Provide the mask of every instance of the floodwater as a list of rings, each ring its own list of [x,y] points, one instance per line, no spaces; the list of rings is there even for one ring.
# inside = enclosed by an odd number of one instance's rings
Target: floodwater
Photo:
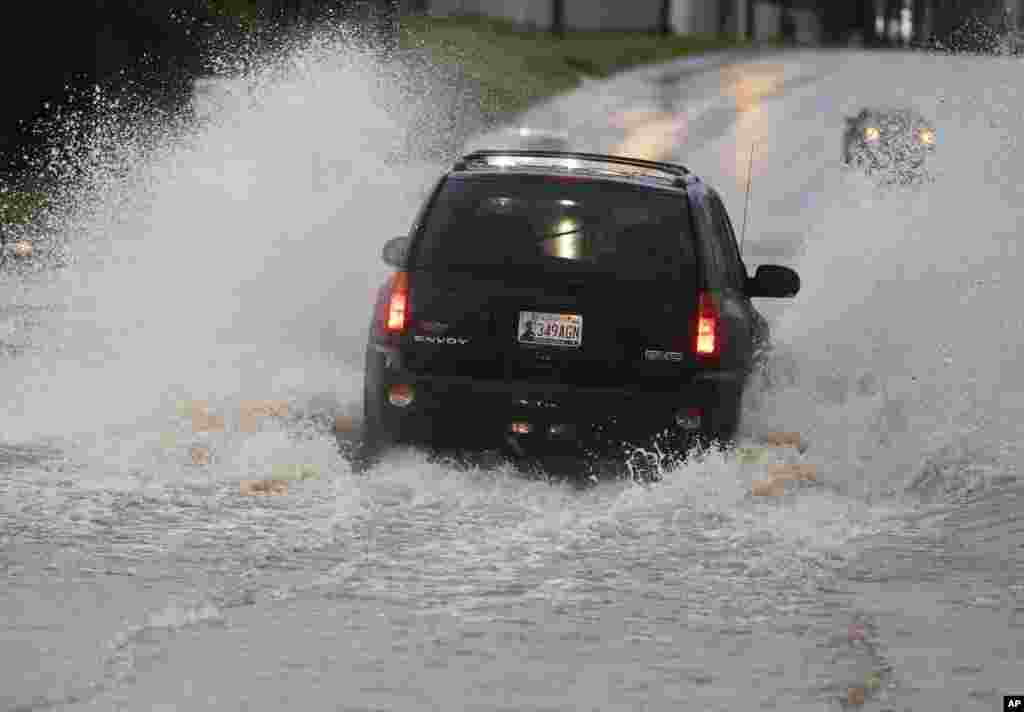
[[[809,447],[709,453],[668,469],[656,484],[619,479],[583,487],[528,479],[505,467],[455,467],[414,451],[397,451],[367,475],[354,475],[329,432],[335,416],[358,415],[363,344],[385,239],[404,232],[441,164],[393,158],[444,88],[403,105],[381,68],[323,47],[294,52],[270,71],[249,76],[193,132],[172,137],[115,122],[102,129],[113,154],[98,157],[67,191],[42,246],[60,245],[66,266],[6,281],[0,458],[0,562],[3,566],[0,705],[6,709],[439,709],[536,710],[569,709],[992,710],[1021,689],[1023,486],[1019,478],[1023,377],[1018,217],[1021,201],[1019,60],[801,52],[643,70],[537,108],[522,121],[569,134],[573,147],[679,160],[719,188],[739,230],[752,147],[754,155],[745,255],[749,267],[776,261],[799,269],[804,287],[796,300],[762,305],[772,321],[776,352],[747,405],[744,446],[773,430],[798,431]],[[842,118],[876,104],[913,105],[939,127],[932,183],[882,190],[839,166]],[[817,481],[786,483],[784,496],[754,497],[750,487],[777,461],[814,465]],[[283,400],[289,409],[247,433],[238,412],[243,400]],[[241,496],[238,481],[297,473],[284,496]],[[224,427],[197,433],[184,403],[204,399]]]

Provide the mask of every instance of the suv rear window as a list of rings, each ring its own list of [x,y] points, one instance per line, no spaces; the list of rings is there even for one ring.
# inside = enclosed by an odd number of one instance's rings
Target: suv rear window
[[[696,259],[687,201],[682,194],[585,179],[522,175],[448,178],[433,203],[413,255],[414,268],[533,267],[589,272],[593,271],[638,278],[679,277],[681,268],[694,266]]]

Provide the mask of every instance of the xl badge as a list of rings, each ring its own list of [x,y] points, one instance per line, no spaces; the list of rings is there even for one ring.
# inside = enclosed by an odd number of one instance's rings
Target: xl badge
[[[558,408],[559,404],[555,402],[546,400],[540,400],[519,399],[515,403],[520,406],[530,408]]]
[[[666,361],[681,362],[683,359],[683,354],[680,352],[676,352],[656,350],[645,350],[644,355],[645,360],[654,361]]]

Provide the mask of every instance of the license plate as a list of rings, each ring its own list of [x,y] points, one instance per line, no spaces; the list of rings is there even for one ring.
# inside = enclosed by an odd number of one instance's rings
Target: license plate
[[[519,316],[518,331],[518,342],[524,344],[533,344],[545,346],[573,347],[580,347],[582,340],[582,316],[577,314],[563,314],[521,311]]]

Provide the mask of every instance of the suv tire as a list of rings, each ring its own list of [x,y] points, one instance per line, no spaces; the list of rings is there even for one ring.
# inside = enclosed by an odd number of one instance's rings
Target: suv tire
[[[716,404],[706,412],[702,433],[703,444],[717,443],[723,447],[728,447],[734,443],[739,428],[742,411],[742,400],[743,388],[734,386],[723,386],[718,389],[718,395],[714,402]]]

